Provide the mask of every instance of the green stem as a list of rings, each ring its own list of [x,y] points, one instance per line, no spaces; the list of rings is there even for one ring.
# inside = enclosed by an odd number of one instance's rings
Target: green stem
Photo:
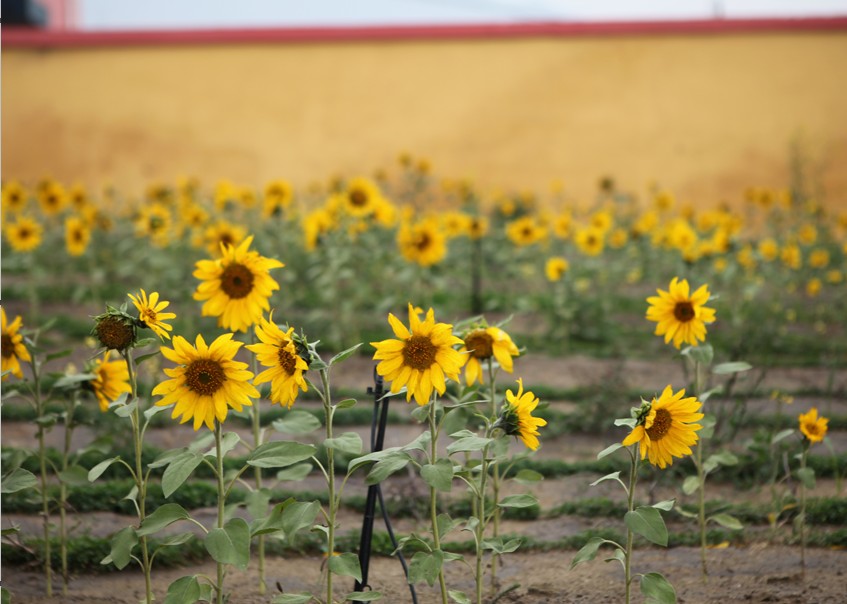
[[[480,481],[480,487],[477,495],[478,519],[479,521],[476,530],[476,569],[475,573],[476,583],[476,600],[477,604],[482,604],[483,600],[483,578],[482,563],[483,553],[482,542],[484,538],[486,515],[485,502],[486,482],[489,469],[489,444],[483,448]],[[490,437],[490,429],[486,429],[486,438]],[[494,561],[492,558],[492,572],[493,574]],[[496,498],[495,500],[495,511],[496,509]]]
[[[62,594],[67,596],[69,579],[68,571],[67,548],[66,506],[67,498],[67,485],[64,480],[60,480],[60,500],[59,504],[60,516],[60,549],[61,569],[63,582],[62,589]],[[71,443],[73,430],[73,416],[76,398],[72,398],[71,403],[66,410],[64,442],[62,461],[62,471],[68,470]]]
[[[625,576],[625,603],[630,604],[631,598],[631,584],[632,580],[631,571],[631,561],[633,549],[633,532],[627,525],[627,535],[624,564]],[[637,474],[640,457],[640,452],[629,449],[631,457],[631,464],[628,493],[628,502],[627,506],[628,512],[632,512],[634,508],[634,496],[637,479]]]
[[[215,420],[216,473],[218,491],[217,514],[217,529],[224,529],[225,492],[224,481],[224,472],[222,455],[221,436],[222,429],[219,421]],[[216,604],[223,604],[224,600],[224,565],[220,562],[216,562],[217,579],[216,588]]]
[[[326,604],[333,604],[333,588],[332,571],[329,564],[334,553],[335,529],[338,502],[336,501],[335,484],[334,451],[333,447],[327,447],[327,465],[326,472],[328,491],[329,514],[328,519],[327,546],[327,570],[326,593]],[[328,369],[322,369],[320,372],[323,390],[323,402],[325,414],[326,434],[327,439],[333,438],[333,409],[331,401]]]
[[[258,550],[258,559],[259,593],[263,596],[266,592],[265,569],[265,535],[260,535],[257,542]],[[254,448],[258,448],[262,444],[261,440],[260,411],[258,401],[251,408],[252,424],[252,428],[254,443]],[[254,470],[256,490],[260,491],[263,485],[262,475],[262,471],[260,467],[256,466]],[[258,360],[256,354],[252,355],[253,374],[258,376]],[[254,344],[256,343],[256,337],[254,332],[252,339]]]
[[[492,520],[493,527],[492,534],[495,539],[499,536],[500,530],[501,511],[498,505],[501,482],[501,478],[498,465],[494,464],[492,479],[492,486],[494,507],[493,511]],[[491,402],[491,423],[496,422],[499,415],[496,394],[496,387],[494,365],[493,357],[488,359],[489,395]],[[491,585],[492,589],[496,589],[497,579],[497,569],[499,561],[499,556],[493,553],[491,563]],[[486,517],[482,514],[481,518]]]
[[[704,440],[702,437],[696,447],[695,464],[697,471],[698,482],[699,486],[698,491],[698,523],[700,543],[700,555],[702,575],[703,580],[705,583],[708,574],[706,556],[706,526],[705,503],[705,489],[706,475],[703,465],[703,454]],[[700,397],[702,389],[701,366],[700,362],[695,360],[694,365],[695,379],[694,384],[695,396]]]
[[[436,408],[436,397],[434,393],[430,403],[430,412],[428,416],[431,439],[430,464],[435,465],[437,460],[437,445]],[[441,544],[437,521],[437,492],[435,487],[430,486],[430,512],[431,526],[433,537],[433,542],[435,550],[441,551]],[[442,562],[438,575],[442,604],[448,604],[448,597]]]
[[[801,546],[801,575],[805,578],[806,559],[805,561],[806,545],[806,490],[803,478],[800,479],[800,518],[799,522]],[[804,437],[803,449],[800,460],[801,470],[801,478],[805,473],[809,443]]]
[[[37,433],[40,475],[44,546],[44,567],[47,597],[52,597],[53,593],[52,584],[51,548],[50,536],[49,501],[47,489],[46,453],[44,438],[45,432],[43,425],[39,424]],[[31,364],[34,384],[34,401],[36,409],[36,417],[40,419],[44,413],[41,389],[39,363],[34,357]]]

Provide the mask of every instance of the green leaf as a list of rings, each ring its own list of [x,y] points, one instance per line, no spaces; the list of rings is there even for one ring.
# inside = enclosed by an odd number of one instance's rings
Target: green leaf
[[[664,511],[669,511],[673,509],[675,502],[674,498],[670,500],[666,500],[653,504],[651,507]]]
[[[163,493],[166,498],[175,492],[193,472],[202,461],[202,456],[197,453],[189,451],[186,451],[172,460],[165,470],[161,480],[161,484]]]
[[[795,429],[784,429],[773,436],[771,440],[771,445],[775,444],[788,437],[795,433]]]
[[[614,420],[614,425],[619,427],[622,426],[628,427],[632,429],[636,427],[638,419],[634,418],[619,418]]]
[[[276,479],[279,481],[301,481],[312,471],[313,465],[309,462],[302,463],[299,463],[279,471],[276,475]]]
[[[712,370],[714,374],[721,375],[742,372],[752,369],[752,365],[745,362],[729,362],[716,365]]]
[[[682,489],[684,494],[689,495],[693,494],[699,489],[700,483],[698,476],[693,475],[685,478],[683,482]]]
[[[698,515],[696,513],[685,511],[684,509],[680,508],[676,508],[676,510],[675,511],[681,515],[686,518],[693,519],[698,518]]]
[[[380,592],[372,591],[368,591],[364,592],[352,592],[347,594],[344,599],[345,601],[364,602],[371,601],[375,601],[382,598],[382,594]]]
[[[341,401],[333,406],[337,409],[346,409],[354,407],[357,403],[357,400],[353,398],[348,398]]]
[[[496,537],[498,538],[485,539],[481,542],[482,548],[489,550],[496,554],[504,554],[516,551],[521,546],[521,539],[517,538],[513,538],[508,540],[502,537]]]
[[[502,508],[524,508],[533,506],[539,504],[535,496],[530,494],[518,494],[514,495],[510,495],[505,497],[496,504]]]
[[[0,485],[0,492],[5,493],[12,493],[34,487],[38,484],[38,478],[31,472],[22,468],[17,468],[2,479],[2,485]]]
[[[716,423],[716,418],[714,415],[706,413],[699,423],[702,427],[699,433],[700,441],[709,439],[713,436]]]
[[[162,406],[154,405],[144,410],[143,414],[146,419],[149,420],[154,416],[160,412],[172,409],[168,406]]]
[[[447,446],[448,455],[459,452],[468,452],[480,450],[484,448],[491,443],[494,439],[475,436],[463,437]]]
[[[66,375],[60,378],[53,384],[54,388],[65,389],[75,386],[83,382],[87,382],[97,378],[96,374],[87,373],[82,374]]]
[[[9,591],[4,587],[0,587],[0,604],[11,604],[11,595]]]
[[[75,464],[58,473],[61,481],[68,485],[75,486],[88,485],[88,471],[81,466]]]
[[[436,464],[426,464],[421,467],[421,476],[430,487],[442,492],[448,492],[452,490],[453,474],[453,465],[451,461],[447,459],[438,459]]]
[[[260,446],[255,449],[247,459],[247,463],[252,466],[264,468],[276,468],[289,466],[308,459],[314,455],[317,448],[313,445],[304,444],[292,441],[274,441]]]
[[[157,356],[161,353],[157,351],[138,356],[135,360],[136,367],[148,360]]]
[[[803,484],[805,488],[810,489],[814,489],[816,483],[815,476],[815,472],[813,468],[810,468],[801,468],[796,470],[795,474],[798,480]]]
[[[608,562],[617,561],[625,568],[626,556],[623,550],[615,548],[612,554],[608,558],[604,559],[604,562]]]
[[[448,590],[448,596],[457,604],[471,604],[471,599],[463,592],[456,590]]]
[[[742,530],[743,526],[739,520],[729,514],[723,513],[722,513],[709,517],[709,520],[711,520],[722,526],[731,530]]]
[[[630,512],[627,512],[624,518],[627,527],[635,533],[644,537],[655,544],[667,547],[668,540],[668,531],[659,510],[654,508],[641,506]]]
[[[163,538],[160,543],[160,547],[171,547],[175,546],[182,545],[190,541],[194,538],[194,533],[190,532],[183,532],[175,535],[169,536]]]
[[[616,480],[622,483],[619,477],[621,472],[617,471],[602,477],[591,483],[589,486],[595,486],[607,480]]]
[[[697,346],[689,346],[682,350],[681,354],[689,357],[694,361],[699,363],[702,365],[710,365],[713,359],[714,353],[712,346],[708,344]]]
[[[250,528],[242,518],[233,518],[225,524],[224,528],[214,528],[206,536],[205,544],[208,552],[215,561],[224,564],[231,564],[242,570],[246,570],[250,556]]]
[[[346,432],[337,437],[325,439],[324,444],[325,447],[334,449],[341,452],[353,455],[359,455],[362,453],[363,445],[361,437],[356,432]]]
[[[409,565],[408,580],[410,584],[415,584],[423,580],[427,582],[429,586],[433,586],[443,565],[444,557],[442,550],[435,550],[431,552],[418,552],[413,555]]]
[[[317,500],[310,502],[294,502],[286,506],[283,512],[281,520],[281,525],[286,536],[289,540],[298,532],[311,526],[320,510],[320,504]]]
[[[322,426],[321,421],[313,414],[303,410],[294,409],[287,412],[281,419],[277,420],[272,423],[273,428],[278,432],[296,435],[301,435],[310,433],[318,429]]]
[[[178,579],[170,584],[165,597],[164,604],[194,604],[199,600],[201,593],[200,584],[195,576],[186,576]]]
[[[442,513],[437,516],[436,521],[437,528],[440,536],[443,540],[443,537],[451,532],[460,525],[462,524],[463,520],[461,519],[453,519],[446,513]]]
[[[181,505],[174,503],[167,503],[160,506],[152,513],[146,517],[137,532],[138,536],[145,536],[154,533],[171,524],[180,520],[190,519],[190,515]]]
[[[431,434],[429,431],[423,431],[410,443],[402,447],[402,450],[406,451],[413,450],[418,450],[426,452],[430,450]]]
[[[107,459],[99,463],[92,468],[88,473],[88,478],[89,482],[93,482],[102,475],[111,464],[121,459],[118,457],[112,457],[114,458]]]
[[[342,362],[351,356],[361,347],[363,343],[361,342],[337,354],[330,359],[329,364],[330,367],[336,363]]]
[[[397,455],[407,455],[401,451],[400,447],[393,447],[370,453],[353,459],[349,462],[347,474],[350,474],[359,468],[370,462],[376,462]]]
[[[600,547],[605,541],[603,538],[595,537],[589,540],[577,553],[571,562],[570,569],[572,569],[582,563],[588,562],[594,559]]]
[[[329,570],[336,575],[353,577],[358,581],[362,580],[361,570],[358,556],[352,553],[340,553],[342,554],[329,556]]]
[[[265,488],[255,490],[247,493],[244,501],[247,511],[253,519],[257,519],[265,517],[268,513],[268,507],[271,495],[270,491]]]
[[[305,593],[300,593],[296,594],[283,594],[275,596],[271,604],[307,604],[312,601],[313,598],[311,594]]]
[[[410,462],[411,458],[405,453],[399,452],[399,453],[385,458],[377,462],[371,469],[367,475],[365,482],[369,485],[376,484],[382,481],[395,472],[403,468]]]
[[[528,469],[522,469],[514,476],[513,480],[525,486],[528,486],[543,480],[543,475],[536,471]]]
[[[602,459],[607,456],[613,453],[624,446],[620,443],[614,443],[610,445],[597,454],[597,460]]]
[[[240,436],[234,432],[227,432],[222,436],[221,443],[221,455],[224,457],[241,442]],[[216,457],[216,447],[214,446],[204,453],[204,456],[211,456],[214,460]]]
[[[134,399],[130,404],[123,404],[123,400],[127,399],[126,393],[123,393],[120,398],[113,402],[110,406],[114,408],[117,416],[125,418],[130,416],[136,409],[138,405],[138,399]]]
[[[703,469],[706,474],[710,473],[720,466],[733,466],[738,464],[738,458],[733,454],[727,451],[721,451],[721,452],[710,455],[704,463]]]
[[[645,604],[675,604],[677,600],[675,591],[672,585],[666,580],[664,576],[658,573],[648,573],[642,576],[640,583],[640,588],[642,593],[645,597]]]
[[[120,570],[126,567],[131,560],[131,551],[138,542],[138,537],[134,528],[130,526],[118,531],[112,538],[110,556],[112,563]]]

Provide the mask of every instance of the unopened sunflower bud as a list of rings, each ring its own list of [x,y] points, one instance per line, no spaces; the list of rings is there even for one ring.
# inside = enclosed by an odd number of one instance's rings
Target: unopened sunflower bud
[[[95,325],[92,333],[104,348],[122,352],[134,346],[137,338],[136,329],[136,319],[120,311],[111,309],[107,312],[95,317]]]

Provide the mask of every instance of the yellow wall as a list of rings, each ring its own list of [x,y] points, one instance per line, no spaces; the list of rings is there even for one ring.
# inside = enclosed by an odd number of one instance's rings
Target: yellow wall
[[[636,36],[381,42],[128,47],[40,50],[2,49],[2,177],[32,179],[46,175],[98,185],[109,181],[123,188],[189,174],[210,182],[225,177],[246,184],[261,184],[274,177],[288,178],[300,187],[335,174],[354,175],[392,165],[401,150],[429,158],[438,175],[473,178],[482,185],[546,190],[558,178],[579,198],[589,198],[600,175],[611,174],[626,188],[641,191],[654,179],[684,199],[699,203],[738,199],[747,185],[786,186],[791,145],[798,139],[830,204],[847,204],[847,32],[815,33],[785,32],[702,36]]]

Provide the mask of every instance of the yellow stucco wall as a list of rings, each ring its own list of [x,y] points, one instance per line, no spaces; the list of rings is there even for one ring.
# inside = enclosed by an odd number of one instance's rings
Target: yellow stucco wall
[[[196,46],[154,46],[36,50],[2,49],[2,177],[32,179],[45,175],[97,185],[107,182],[132,189],[150,181],[190,174],[210,182],[224,177],[247,185],[282,176],[301,186],[336,174],[355,175],[392,164],[401,150],[429,158],[438,175],[473,178],[482,185],[547,191],[552,180],[559,179],[578,197],[590,196],[600,175],[611,174],[627,188],[642,191],[654,179],[682,198],[699,203],[738,199],[747,185],[785,186],[789,181],[790,145],[797,140],[829,204],[847,205],[847,31],[810,33],[794,32],[690,36],[637,36]]]

